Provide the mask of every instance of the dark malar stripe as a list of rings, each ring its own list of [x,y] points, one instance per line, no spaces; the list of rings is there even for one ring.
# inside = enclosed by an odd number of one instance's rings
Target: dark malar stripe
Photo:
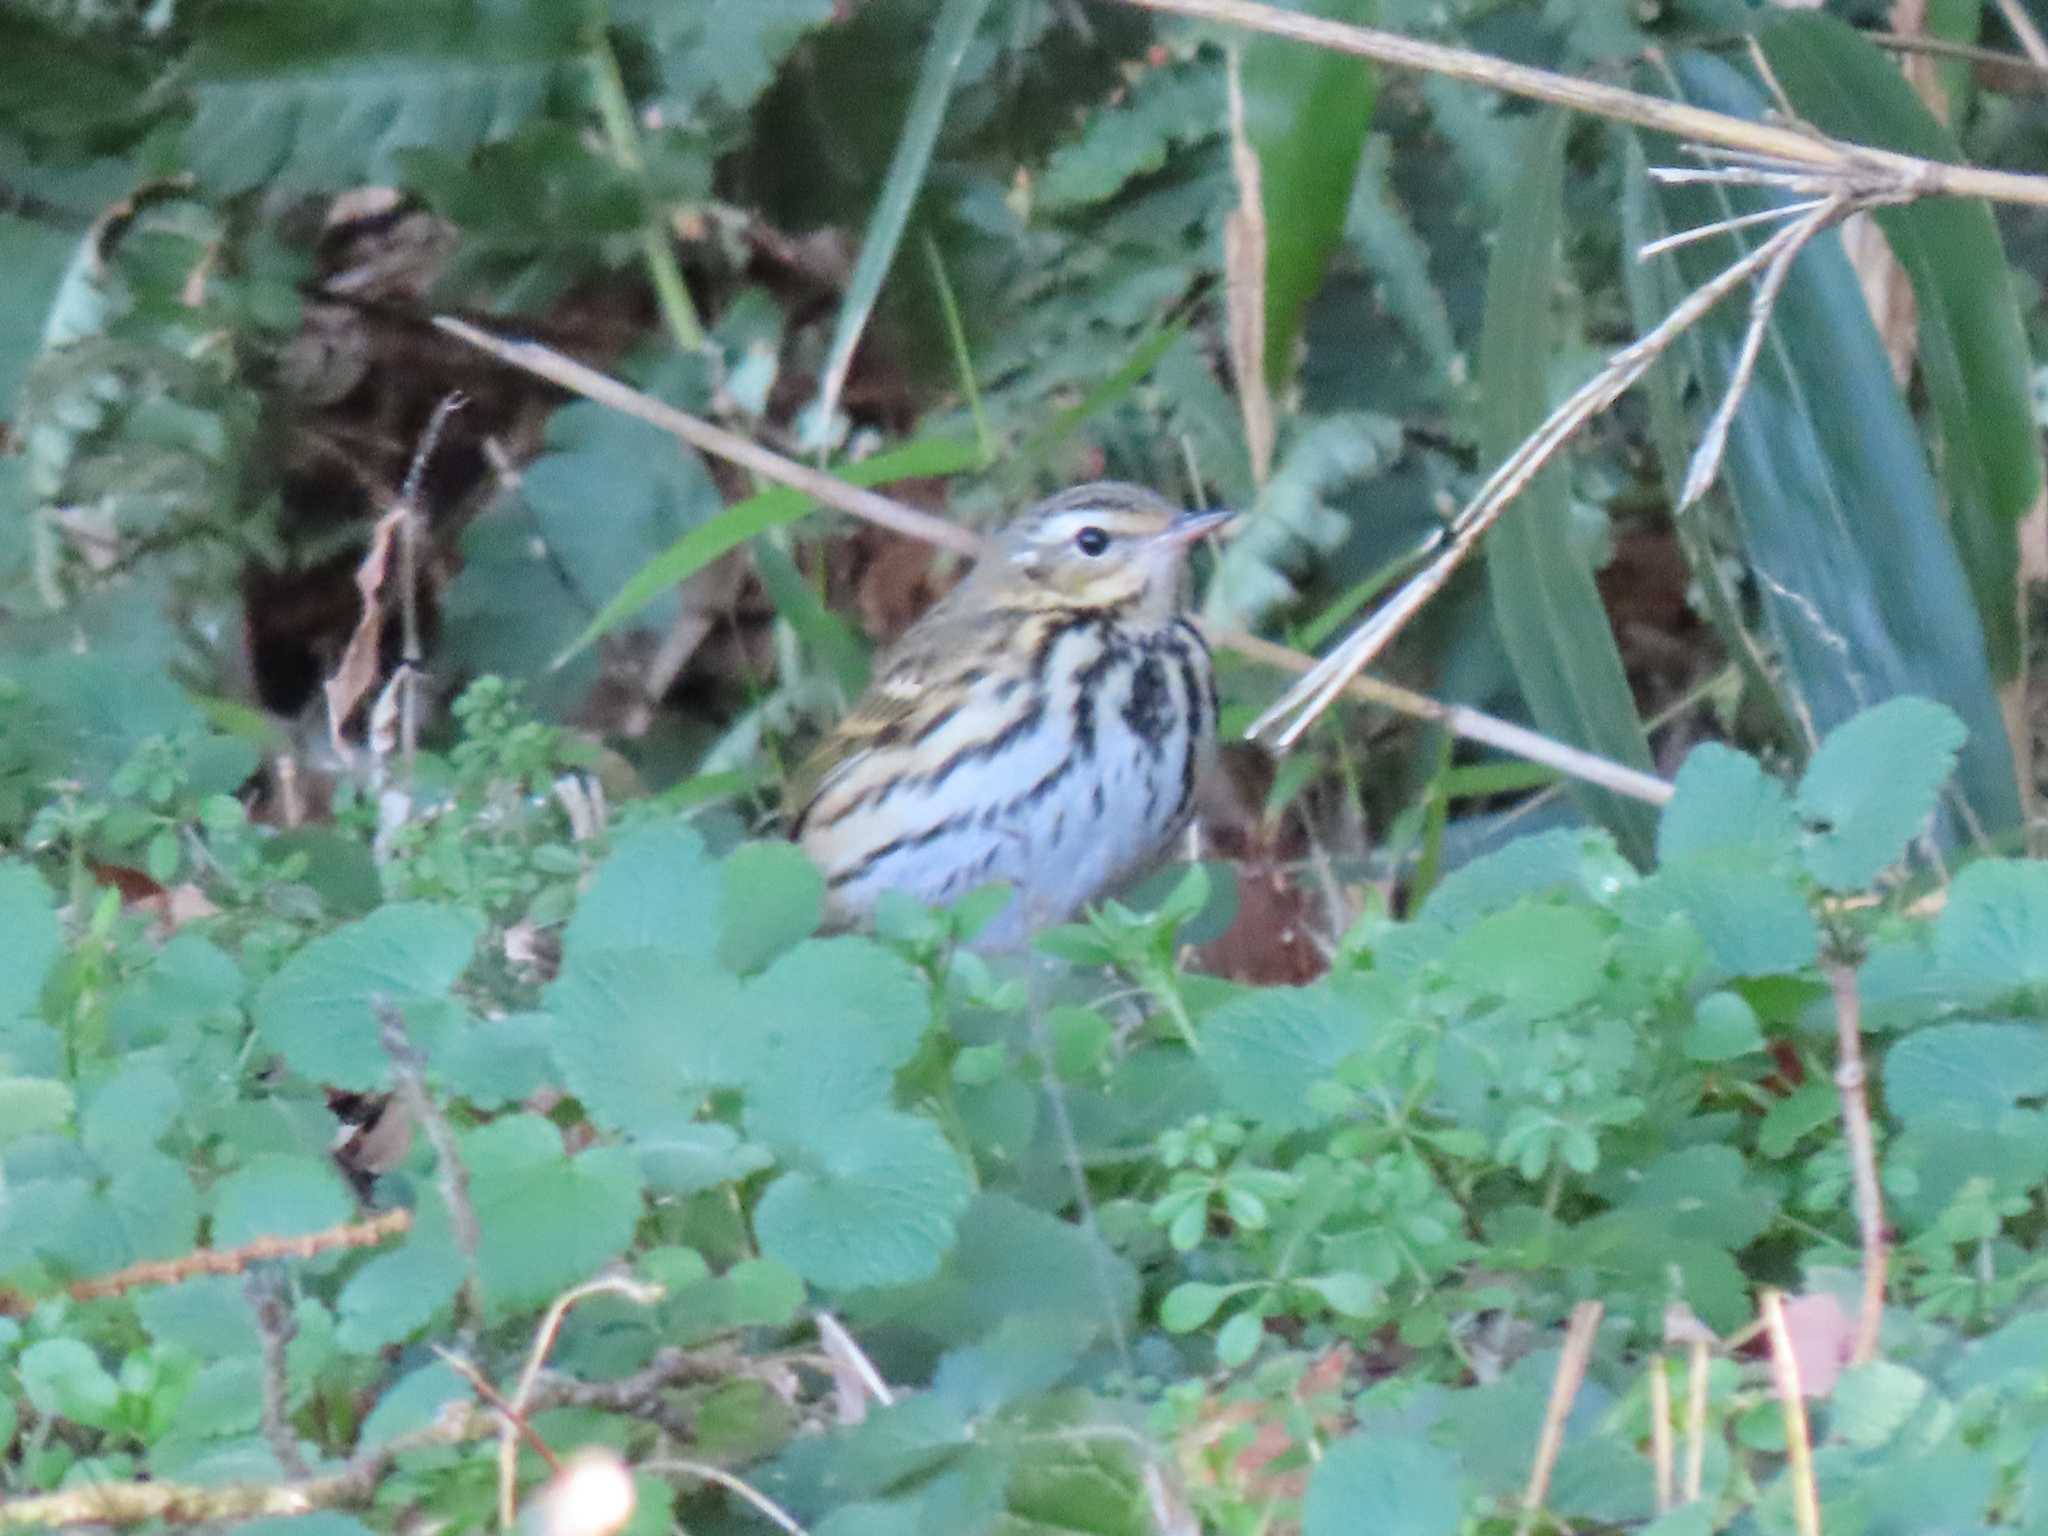
[[[1207,731],[1213,729],[1218,716],[1213,668],[1205,665],[1198,669],[1196,659],[1197,653],[1207,663],[1208,653],[1206,644],[1192,626],[1181,620],[1175,630],[1193,632],[1196,651],[1184,644],[1172,646],[1186,700],[1188,727],[1182,763],[1180,792],[1174,813],[1176,819],[1187,813],[1193,802],[1199,746]],[[1204,716],[1205,698],[1208,714]]]

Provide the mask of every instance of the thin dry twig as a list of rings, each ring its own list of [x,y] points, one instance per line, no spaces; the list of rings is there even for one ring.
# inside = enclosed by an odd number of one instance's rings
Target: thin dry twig
[[[1269,476],[1275,443],[1274,410],[1266,376],[1266,306],[1268,238],[1259,161],[1246,132],[1241,50],[1230,51],[1226,78],[1230,137],[1230,161],[1239,203],[1226,217],[1224,233],[1228,349],[1238,394],[1254,485],[1263,488]]]
[[[261,1363],[261,1428],[281,1471],[290,1479],[302,1479],[309,1475],[289,1420],[287,1350],[298,1325],[282,1294],[279,1275],[266,1268],[256,1268],[246,1274],[244,1288],[258,1331]]]
[[[1997,0],[1998,9],[2031,63],[2037,67],[2048,66],[2048,42],[2029,14],[2022,0]]]
[[[754,445],[721,429],[713,428],[539,343],[502,341],[463,322],[444,317],[435,323],[510,365],[673,432],[709,454],[732,459],[774,481],[792,486],[826,505],[920,539],[971,554],[982,548],[979,539],[969,530]],[[1660,805],[1670,799],[1671,787],[1664,781],[1463,706],[1447,705],[1379,680],[1357,677],[1345,684],[1357,696],[1627,796]],[[1241,632],[1211,630],[1211,642],[1266,664],[1305,674],[1319,665],[1313,657]]]
[[[371,1008],[379,1022],[379,1042],[393,1063],[393,1074],[400,1101],[415,1123],[423,1128],[435,1152],[438,1183],[449,1214],[451,1231],[466,1270],[459,1296],[462,1314],[472,1326],[483,1317],[483,1295],[479,1255],[481,1240],[480,1228],[469,1192],[467,1172],[448,1121],[425,1087],[423,1061],[412,1045],[400,1011],[384,997],[372,997]]]
[[[1547,1403],[1532,1467],[1522,1497],[1516,1536],[1526,1536],[1533,1528],[1547,1496],[1550,1479],[1563,1444],[1565,1424],[1584,1379],[1604,1307],[1598,1299],[1579,1302],[1572,1311]]]
[[[85,1301],[122,1295],[130,1289],[177,1284],[200,1275],[244,1275],[254,1264],[285,1259],[309,1259],[326,1252],[349,1248],[376,1246],[411,1229],[411,1211],[394,1210],[369,1219],[292,1237],[262,1237],[230,1249],[201,1249],[174,1259],[144,1261],[101,1276],[70,1283],[64,1293],[74,1300]],[[0,1291],[0,1316],[24,1316],[34,1305],[34,1300],[18,1292]]]
[[[653,1474],[679,1474],[714,1483],[738,1495],[790,1536],[806,1536],[805,1529],[787,1510],[735,1475],[711,1464],[681,1459],[663,1459],[640,1464],[640,1470]]]
[[[1124,4],[1264,33],[1406,69],[1435,74],[1706,144],[1776,157],[1797,165],[1911,190],[1909,196],[1977,197],[2031,206],[2048,206],[2048,177],[1950,164],[1839,141],[1802,129],[1746,119],[1452,47],[1245,0],[1121,0]]]
[[[1710,1359],[1708,1342],[1696,1338],[1689,1345],[1686,1434],[1687,1438],[1683,1485],[1684,1502],[1695,1502],[1702,1496],[1706,1435]]]
[[[1840,1097],[1845,1140],[1850,1159],[1861,1245],[1863,1289],[1849,1363],[1864,1365],[1876,1357],[1887,1280],[1888,1242],[1867,1091],[1867,1073],[1861,1045],[1860,997],[1854,968],[1837,960],[1827,967],[1837,1024],[1837,1059],[1835,1079]]]
[[[1800,1536],[1821,1536],[1820,1512],[1809,1425],[1798,1364],[1784,1314],[1782,1293],[1768,1289],[1762,1296],[1762,1319],[1770,1342],[1774,1384],[1781,1408],[1787,1442],[1788,1474],[1791,1479],[1795,1524]]]
[[[1433,559],[1248,728],[1252,739],[1269,737],[1276,750],[1288,749],[1318,720],[1344,689],[1445,584],[1493,523],[1549,461],[1587,424],[1635,384],[1674,341],[1739,286],[1815,237],[1825,226],[1812,213],[1779,230],[1682,300],[1658,325],[1612,356],[1607,365],[1571,394],[1494,470],[1442,533],[1435,534],[1423,550],[1438,549]],[[1829,203],[1843,215],[1860,205],[1845,198]]]
[[[1667,1513],[1673,1506],[1674,1482],[1674,1449],[1671,1415],[1672,1406],[1667,1357],[1660,1351],[1651,1357],[1648,1372],[1655,1507],[1657,1515]]]
[[[620,1276],[604,1276],[569,1289],[554,1299],[537,1329],[511,1401],[503,1406],[505,1418],[498,1445],[500,1527],[510,1531],[516,1517],[517,1440],[528,1406],[566,1314],[581,1301],[597,1294],[619,1294],[640,1305],[651,1305],[665,1294],[662,1287]]]

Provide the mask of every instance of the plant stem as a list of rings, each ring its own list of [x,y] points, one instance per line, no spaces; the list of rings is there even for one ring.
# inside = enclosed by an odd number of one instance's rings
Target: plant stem
[[[666,223],[659,210],[650,209],[640,233],[641,251],[664,319],[677,344],[687,351],[701,350],[707,339],[678,263]],[[601,25],[589,27],[588,58],[598,111],[610,150],[621,166],[644,185],[645,164],[630,102],[615,55]]]

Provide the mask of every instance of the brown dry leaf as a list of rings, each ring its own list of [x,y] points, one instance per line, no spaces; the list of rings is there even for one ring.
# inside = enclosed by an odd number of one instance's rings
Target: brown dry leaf
[[[353,580],[361,599],[361,614],[332,677],[323,684],[331,742],[336,752],[346,757],[349,751],[342,735],[346,724],[377,679],[383,611],[379,596],[399,533],[411,509],[402,502],[385,513],[374,526],[368,549]]]
[[[1225,1403],[1212,1393],[1195,1428],[1180,1438],[1177,1449],[1182,1470],[1190,1487],[1220,1489],[1241,1502],[1256,1506],[1302,1498],[1308,1477],[1306,1467],[1274,1472],[1271,1465],[1298,1446],[1278,1410],[1271,1404]],[[1339,1390],[1364,1360],[1349,1344],[1339,1344],[1317,1359],[1303,1375],[1292,1396],[1297,1403]],[[1316,1428],[1327,1440],[1349,1427],[1345,1414],[1322,1415]],[[1249,1428],[1249,1442],[1219,1468],[1212,1450],[1235,1442]],[[1263,1527],[1268,1536],[1298,1536],[1298,1522],[1277,1522]]]
[[[1260,166],[1246,133],[1241,74],[1241,51],[1231,50],[1227,80],[1231,136],[1231,165],[1240,201],[1227,217],[1224,234],[1229,353],[1238,389],[1246,439],[1255,483],[1263,487],[1270,472],[1275,436],[1273,407],[1265,375],[1265,313],[1267,234],[1263,211]]]

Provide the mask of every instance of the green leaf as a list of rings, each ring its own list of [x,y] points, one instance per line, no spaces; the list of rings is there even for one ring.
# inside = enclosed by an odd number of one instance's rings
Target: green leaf
[[[358,1453],[368,1451],[432,1424],[448,1403],[472,1401],[475,1391],[448,1362],[437,1360],[412,1370],[387,1389],[362,1425],[357,1444]]]
[[[1159,1311],[1159,1324],[1171,1333],[1185,1333],[1206,1325],[1236,1287],[1187,1280],[1175,1286],[1161,1301]]]
[[[1797,790],[1798,811],[1810,834],[1803,854],[1809,873],[1826,888],[1859,891],[1903,856],[1907,843],[1930,820],[1942,785],[1953,772],[1966,729],[1952,712],[1923,698],[1895,698],[1864,712],[1830,732],[1812,758]]]
[[[1330,1118],[1310,1105],[1309,1088],[1331,1077],[1343,1059],[1365,1047],[1376,1021],[1326,988],[1285,989],[1276,987],[1240,994],[1202,1020],[1203,1063],[1227,1106],[1280,1127],[1305,1128]]]
[[[707,972],[665,947],[588,951],[578,948],[546,994],[546,1005],[556,1024],[550,1043],[563,1083],[598,1124],[639,1137],[665,1134],[690,1121],[706,1089],[733,1076],[727,1065],[731,1028],[741,1014],[738,986],[722,975]],[[697,1038],[706,1041],[707,1049],[692,1049]]]
[[[1978,825],[1993,836],[2018,824],[2020,813],[2015,774],[1983,644],[1983,631],[1922,447],[1839,241],[1832,233],[1812,242],[1793,265],[1777,300],[1757,367],[1731,428],[1722,481],[1736,509],[1745,558],[1759,578],[1763,606],[1801,712],[1824,732],[1878,701],[1914,693],[1938,700],[1954,710],[1969,730],[1959,772],[1963,795]],[[1726,62],[1690,52],[1675,60],[1680,94],[1691,103],[1754,118],[1768,110],[1764,97]],[[1747,306],[1725,303],[1689,333],[1685,347],[1710,399],[1720,397],[1748,322]],[[1728,188],[1665,187],[1656,192],[1670,228],[1690,229],[1769,206],[1775,195]],[[1753,226],[1700,240],[1659,259],[1686,289],[1696,286],[1770,235]],[[1653,138],[1646,155],[1655,164],[1678,163],[1676,147]]]
[[[73,1097],[69,1086],[53,1079],[18,1077],[0,1077],[0,1147],[13,1139],[61,1128],[68,1123],[73,1109]]]
[[[91,1427],[108,1427],[113,1423],[120,1395],[118,1385],[89,1346],[75,1338],[62,1337],[40,1340],[23,1350],[16,1366],[23,1390],[38,1412]]]
[[[1604,979],[1611,938],[1597,919],[1583,909],[1549,906],[1524,906],[1491,915],[1458,936],[1445,960],[1446,975],[1457,985],[1484,996],[1497,997],[1530,1017],[1552,1016],[1578,1006],[1592,996]]]
[[[435,1199],[422,1202],[411,1230],[398,1248],[376,1253],[349,1277],[337,1301],[337,1344],[350,1353],[370,1353],[411,1337],[453,1299],[464,1277],[464,1262],[457,1251],[444,1207]]]
[[[0,931],[8,935],[4,956],[0,956],[0,1026],[32,1012],[36,1007],[47,972],[61,949],[61,934],[52,895],[46,882],[32,866],[15,859],[0,860]]]
[[[789,487],[774,487],[734,504],[692,529],[633,573],[553,664],[558,667],[627,620],[651,602],[726,553],[762,533],[808,516],[819,503]],[[972,441],[925,437],[851,464],[833,467],[834,476],[857,486],[872,487],[914,477],[950,475],[980,462],[979,450]]]
[[[967,1171],[941,1132],[928,1121],[886,1110],[871,1110],[815,1127],[806,1165],[783,1175],[769,1188],[756,1209],[755,1224],[763,1254],[786,1263],[813,1284],[832,1290],[904,1285],[932,1277],[955,1238],[955,1224],[973,1192]]]
[[[506,1116],[459,1138],[480,1234],[478,1261],[490,1305],[502,1315],[533,1306],[595,1273],[629,1244],[642,1210],[642,1184],[635,1157],[623,1147],[597,1147],[571,1158],[564,1153],[560,1131],[545,1119],[529,1115]]]
[[[1684,1046],[1687,1056],[1696,1061],[1714,1062],[1728,1060],[1763,1049],[1765,1042],[1755,1012],[1739,994],[1723,991],[1710,994],[1696,1005],[1694,1022],[1685,1035]]]
[[[1274,389],[1284,389],[1294,373],[1295,345],[1308,307],[1341,240],[1364,140],[1376,97],[1376,73],[1362,59],[1255,33],[1244,42],[1242,73],[1246,134],[1258,159],[1266,239],[1266,374]],[[1376,0],[1317,0],[1303,8],[1329,19],[1363,25],[1373,21]]]
[[[254,1158],[219,1182],[213,1190],[212,1240],[215,1247],[237,1247],[262,1237],[291,1237],[344,1224],[354,1213],[354,1204],[331,1161],[320,1159],[265,1154]]]
[[[1708,955],[1723,976],[1756,976],[1798,971],[1816,963],[1821,935],[1804,893],[1791,880],[1740,851],[1702,854],[1673,861],[1648,882],[1639,899],[1647,904],[1663,903],[1683,914],[1704,941]]]
[[[1458,1462],[1450,1454],[1424,1441],[1361,1431],[1334,1442],[1311,1471],[1303,1511],[1302,1536],[1353,1536],[1365,1530],[1376,1536],[1438,1536],[1460,1529],[1464,1506]]]
[[[1674,796],[1664,809],[1658,831],[1658,856],[1661,863],[1704,852],[1740,848],[1770,858],[1791,854],[1798,846],[1800,828],[1785,786],[1765,771],[1755,758],[1718,743],[1708,742],[1689,753],[1674,780]]]
[[[1265,1337],[1264,1320],[1256,1309],[1246,1309],[1235,1314],[1218,1330],[1215,1342],[1216,1357],[1219,1364],[1227,1368],[1241,1367],[1253,1358]]]
[[[95,1159],[110,1167],[128,1155],[149,1150],[170,1127],[183,1107],[180,1084],[162,1060],[152,1057],[132,1060],[95,1091],[81,1118],[81,1140]],[[0,1110],[0,1124],[8,1123],[6,1113]]]
[[[1618,1181],[1626,1191],[1625,1207],[1647,1212],[1681,1240],[1697,1240],[1724,1250],[1738,1250],[1762,1232],[1775,1214],[1776,1203],[1751,1175],[1740,1154],[1730,1147],[1716,1144],[1690,1147],[1668,1152],[1620,1176]]]
[[[1646,772],[1654,767],[1601,598],[1572,527],[1568,481],[1562,466],[1552,465],[1524,490],[1488,535],[1486,569],[1496,623],[1531,714],[1543,732]],[[1548,365],[1556,349],[1552,310],[1563,218],[1563,149],[1570,118],[1554,109],[1529,136],[1526,160],[1502,219],[1514,236],[1495,242],[1476,374],[1481,395],[1480,453],[1489,466],[1505,459],[1550,411]],[[1645,805],[1572,780],[1571,792],[1586,813],[1612,832],[1621,848],[1640,865],[1648,862],[1656,843],[1655,814]]]
[[[1888,1109],[1902,1121],[1953,1122],[1960,1120],[1988,1129],[2002,1112],[2024,1099],[2048,1096],[2048,1034],[2035,1024],[1961,1022],[1918,1029],[1899,1041],[1885,1057],[1882,1080]]]
[[[788,843],[746,843],[727,856],[722,867],[724,890],[724,922],[719,944],[719,959],[728,970],[742,974],[755,972],[816,931],[823,918],[826,891],[823,877],[802,851]]]
[[[463,1030],[433,1057],[437,1075],[448,1090],[482,1109],[496,1109],[524,1101],[551,1082],[553,1062],[550,1049],[556,1035],[555,1021],[543,1015],[521,1013],[478,1022]]]
[[[709,3],[677,6],[665,0],[612,0],[610,11],[616,22],[642,27],[653,52],[661,84],[656,104],[671,121],[687,123],[716,108],[728,114],[745,110],[769,87],[784,56],[812,29],[833,19],[833,0],[713,0]]]
[[[383,1086],[389,1067],[371,1000],[380,999],[408,1015],[417,1005],[442,998],[467,966],[483,929],[482,919],[473,913],[427,903],[395,903],[310,942],[260,988],[253,1007],[258,1034],[267,1046],[283,1055],[294,1071],[314,1081],[359,1092]]]
[[[1951,884],[1945,904],[1935,923],[1935,950],[1943,983],[1974,996],[1996,996],[2048,986],[2048,865],[2034,861],[1985,859],[1969,865]]]
[[[1048,162],[1035,190],[1038,203],[1052,213],[1077,211],[1107,202],[1134,179],[1161,170],[1173,148],[1213,137],[1223,119],[1224,103],[1215,74],[1209,71],[1169,64],[1138,77],[1121,99],[1089,115],[1080,132],[1061,143]]]
[[[299,7],[284,11],[246,1],[212,8],[191,68],[196,109],[184,143],[186,162],[211,191],[233,194],[261,184],[297,190],[397,183],[399,150],[422,145],[458,153],[507,135],[542,109],[574,41],[574,15],[539,3],[497,5],[486,27],[469,6],[450,0],[368,0],[343,8]]]
[[[1928,1395],[1929,1384],[1925,1377],[1907,1367],[1887,1361],[1879,1360],[1847,1368],[1839,1377],[1831,1397],[1833,1432],[1851,1445],[1867,1450],[1883,1446],[1912,1418]]]
[[[1938,459],[1947,495],[1948,517],[1983,627],[1993,676],[2002,681],[2015,677],[2025,657],[2019,617],[2019,526],[2042,489],[2043,470],[2030,381],[2032,366],[2017,297],[1990,207],[1980,200],[1932,198],[1874,210],[1872,215],[1911,281],[1917,312],[1919,377],[1942,441]],[[1774,76],[1800,117],[1835,138],[1951,164],[1965,158],[1951,131],[1930,113],[1890,57],[1834,15],[1777,11],[1755,33]]]
[[[711,960],[721,927],[722,878],[699,833],[684,821],[677,820],[643,825],[621,836],[609,857],[598,867],[564,933],[565,965],[573,966],[585,955],[604,949],[664,949],[681,960]]]
[[[989,0],[944,0],[931,29],[919,73],[886,178],[870,212],[854,271],[849,279],[820,377],[824,381],[815,407],[820,441],[830,440],[829,423],[838,406],[839,389],[894,258],[913,205],[922,186],[956,76]]]

